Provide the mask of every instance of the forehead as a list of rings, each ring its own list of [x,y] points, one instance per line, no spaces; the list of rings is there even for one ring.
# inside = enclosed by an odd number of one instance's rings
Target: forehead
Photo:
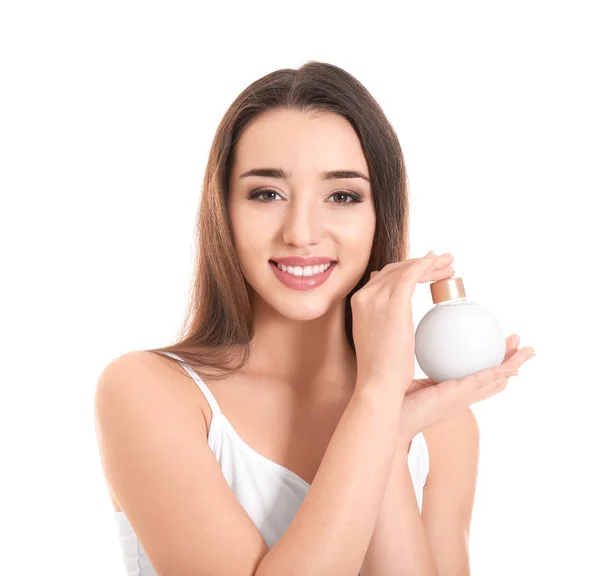
[[[303,173],[337,169],[357,169],[368,175],[367,163],[358,138],[351,124],[342,116],[331,113],[312,114],[295,110],[270,110],[254,119],[245,127],[237,143],[234,157],[233,170],[235,177],[251,168],[273,167],[289,170],[294,178]]]

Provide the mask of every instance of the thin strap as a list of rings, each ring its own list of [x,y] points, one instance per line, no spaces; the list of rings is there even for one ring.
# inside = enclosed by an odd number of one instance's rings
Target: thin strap
[[[195,382],[202,391],[208,402],[212,412],[213,418],[215,414],[222,415],[221,411],[215,398],[208,387],[194,370],[179,356],[171,352],[157,351],[160,353],[171,357],[177,360]]]

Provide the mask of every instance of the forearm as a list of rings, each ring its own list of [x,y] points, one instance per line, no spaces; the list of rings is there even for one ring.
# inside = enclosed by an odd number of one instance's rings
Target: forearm
[[[393,462],[399,434],[398,420],[404,395],[396,382],[391,382],[388,388],[383,382],[377,389],[367,388],[355,392],[334,433],[309,491],[287,530],[262,560],[256,572],[257,576],[287,575],[336,576],[358,575],[375,525]]]
[[[434,559],[428,545],[408,465],[408,444],[398,444],[388,482],[371,541],[364,559],[360,576],[438,576]]]

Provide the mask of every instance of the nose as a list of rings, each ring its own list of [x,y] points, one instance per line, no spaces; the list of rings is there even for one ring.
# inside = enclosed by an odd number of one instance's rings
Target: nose
[[[289,201],[283,224],[283,239],[286,244],[298,246],[300,247],[305,245],[318,244],[322,233],[322,227],[321,216],[318,205],[312,195],[306,194],[304,198],[295,198]]]

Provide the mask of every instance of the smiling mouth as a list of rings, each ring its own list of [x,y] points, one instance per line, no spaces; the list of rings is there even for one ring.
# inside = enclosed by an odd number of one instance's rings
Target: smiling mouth
[[[330,261],[326,263],[315,265],[298,266],[292,265],[285,265],[277,262],[273,260],[269,260],[269,263],[273,265],[279,269],[283,271],[279,266],[285,266],[288,271],[291,269],[299,268],[304,271],[304,268],[308,267],[309,268],[314,268],[314,266],[327,266],[328,269],[335,264],[337,264],[337,261]]]
[[[286,267],[285,273],[275,261],[269,260],[269,264],[275,275],[283,284],[289,288],[297,290],[309,290],[320,286],[327,281],[337,264],[335,261],[322,265],[318,265],[319,269],[315,272],[309,272],[306,276],[302,267]]]

